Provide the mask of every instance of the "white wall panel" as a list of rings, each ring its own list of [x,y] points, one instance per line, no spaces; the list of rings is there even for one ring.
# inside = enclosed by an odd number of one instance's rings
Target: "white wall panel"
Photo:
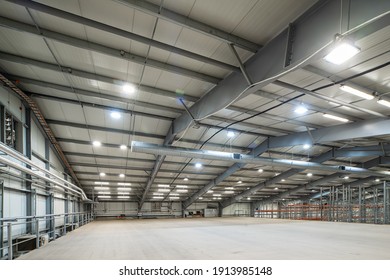
[[[227,215],[230,216],[232,215],[237,216],[241,216],[246,215],[244,216],[250,215],[250,203],[235,203],[237,204],[233,204],[223,209],[223,215]]]

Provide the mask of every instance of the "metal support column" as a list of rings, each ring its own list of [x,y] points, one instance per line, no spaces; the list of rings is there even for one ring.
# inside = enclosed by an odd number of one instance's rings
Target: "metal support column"
[[[0,136],[0,142],[6,143],[5,142],[5,107],[2,105],[0,105]]]
[[[31,160],[32,159],[31,136],[31,110],[30,108],[26,108],[25,113],[25,136],[24,140],[25,142],[25,154],[27,158]],[[34,195],[31,191],[32,189],[31,186],[32,186],[31,179],[32,179],[31,175],[27,174],[25,176],[27,180],[25,182],[26,189],[30,191],[31,192],[26,192],[26,216],[33,216],[36,214],[35,211],[35,203],[34,199],[35,199]],[[26,232],[32,234],[33,232],[33,223],[32,225],[33,220],[31,219],[27,219],[26,222]],[[31,166],[27,165],[26,167],[30,169],[31,169]]]
[[[46,226],[49,230],[49,236],[54,239],[55,239],[55,220],[54,216],[49,216],[47,219],[47,224]],[[51,194],[47,197],[46,202],[46,214],[49,215],[54,214],[54,196],[55,195]]]
[[[218,203],[218,217],[222,217],[223,215],[223,208],[221,204],[222,203]]]
[[[389,211],[388,199],[388,195],[387,184],[385,180],[383,183],[383,209],[384,213],[383,224],[385,224],[389,223],[389,215],[388,211]]]
[[[35,220],[35,224],[36,240],[36,248],[37,250],[40,246],[40,236],[39,221],[38,219]]]
[[[4,184],[2,180],[0,180],[0,219],[4,218]],[[3,248],[4,248],[4,242],[3,229],[4,231],[3,225],[3,221],[0,221],[0,247]],[[1,249],[0,252],[0,258],[1,260],[4,255],[4,249]]]
[[[13,250],[12,233],[12,223],[8,223],[7,225],[8,241],[8,260],[12,260],[13,258]]]

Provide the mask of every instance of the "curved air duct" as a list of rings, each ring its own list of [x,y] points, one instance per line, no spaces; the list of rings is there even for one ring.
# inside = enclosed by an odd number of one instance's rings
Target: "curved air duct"
[[[0,155],[0,162],[8,166],[16,169],[30,175],[41,179],[54,185],[62,188],[62,189],[70,191],[78,195],[85,201],[89,201],[89,200],[83,190],[77,186],[56,175],[52,173],[47,170],[40,167],[33,162],[17,152],[8,147],[4,144],[0,142],[0,151],[11,157],[16,159],[21,162],[34,168],[38,171],[43,173],[44,175],[39,174],[35,171],[9,159],[5,158],[5,155]],[[58,181],[54,180],[57,179]]]
[[[251,155],[204,150],[188,149],[182,148],[168,147],[136,141],[133,141],[131,146],[132,152],[141,152],[150,154],[172,156],[203,159],[226,161],[236,162],[250,164],[263,164],[271,166],[277,166],[290,168],[318,170],[345,173],[357,173],[363,175],[383,177],[390,177],[390,172],[386,171],[373,171],[368,169],[349,166],[337,166],[318,164],[320,163],[282,159],[276,159],[265,157],[255,157]]]

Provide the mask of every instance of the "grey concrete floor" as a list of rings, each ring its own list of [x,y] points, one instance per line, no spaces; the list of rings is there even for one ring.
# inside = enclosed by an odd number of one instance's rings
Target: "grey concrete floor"
[[[205,260],[216,259],[252,259],[283,260],[294,259],[299,260],[352,259],[390,259],[390,225],[381,225],[303,221],[233,217],[231,218],[213,218],[134,220],[113,220],[95,221],[75,230],[39,249],[30,252],[18,258],[25,260],[126,260],[134,259],[145,260],[166,259],[170,260],[183,259]]]

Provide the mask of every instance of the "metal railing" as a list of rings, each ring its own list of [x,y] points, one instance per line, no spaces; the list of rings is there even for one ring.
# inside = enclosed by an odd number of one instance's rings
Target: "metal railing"
[[[35,216],[28,216],[12,217],[0,219],[0,229],[2,232],[6,231],[7,240],[0,240],[0,259],[5,259],[12,260],[15,256],[13,252],[20,253],[18,248],[28,244],[29,241],[30,243],[31,250],[40,248],[43,243],[52,241],[59,237],[66,235],[68,231],[72,231],[94,220],[93,212],[77,212],[73,213],[53,214]],[[23,233],[15,234],[16,230],[15,229],[16,226],[23,226],[31,228],[30,231]],[[43,235],[47,238],[42,239]],[[36,242],[31,243],[32,239]],[[41,225],[45,223],[45,227]],[[29,251],[30,249],[24,250]]]

